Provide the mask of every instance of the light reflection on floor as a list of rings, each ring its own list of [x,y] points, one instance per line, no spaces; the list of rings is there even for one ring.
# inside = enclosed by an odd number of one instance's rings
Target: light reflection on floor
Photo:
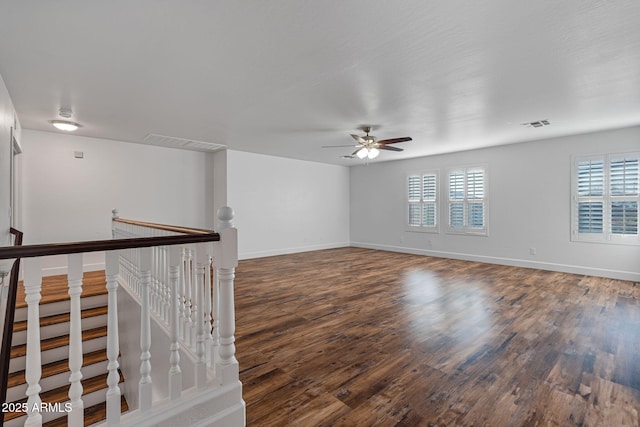
[[[481,344],[485,341],[482,334],[492,329],[493,325],[489,313],[492,301],[487,298],[480,283],[474,284],[474,280],[465,280],[465,293],[457,292],[453,293],[438,276],[432,272],[420,270],[415,270],[406,274],[403,281],[405,302],[414,308],[408,312],[409,333],[420,341],[435,335],[445,334],[453,338],[459,343],[470,343]]]

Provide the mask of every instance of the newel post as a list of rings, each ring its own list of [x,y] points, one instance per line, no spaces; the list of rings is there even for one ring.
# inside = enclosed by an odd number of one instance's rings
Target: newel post
[[[235,356],[235,336],[234,282],[235,268],[238,264],[237,229],[233,227],[232,221],[234,214],[230,207],[222,207],[218,211],[220,242],[214,246],[214,258],[216,262],[216,273],[219,283],[219,299],[218,304],[219,312],[218,316],[219,320],[218,324],[219,336],[218,358],[215,364],[215,371],[216,377],[220,384],[225,385],[239,380],[239,369],[238,362]]]
[[[118,209],[113,209],[112,212],[112,238],[115,239],[117,238],[117,230],[114,221],[119,218],[119,213]]]

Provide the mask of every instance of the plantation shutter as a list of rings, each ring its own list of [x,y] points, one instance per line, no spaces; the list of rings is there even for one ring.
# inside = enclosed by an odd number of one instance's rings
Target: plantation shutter
[[[578,158],[574,164],[574,200],[572,217],[575,225],[572,239],[599,242],[608,242],[634,244],[640,244],[638,225],[638,205],[640,201],[640,177],[639,173],[640,153],[624,153]]]
[[[408,225],[411,227],[422,227],[423,231],[429,229],[434,230],[437,224],[437,173],[426,173],[422,175],[409,175],[407,182],[408,208]]]
[[[638,204],[637,200],[629,200],[628,196],[638,196],[638,182],[639,178],[638,171],[638,158],[612,158],[610,165],[610,180],[611,204],[611,233],[621,235],[638,235]]]
[[[449,206],[448,204],[449,225],[450,231],[458,233],[482,234],[486,234],[486,172],[484,168],[479,168],[475,167],[463,170],[453,170],[449,172]]]

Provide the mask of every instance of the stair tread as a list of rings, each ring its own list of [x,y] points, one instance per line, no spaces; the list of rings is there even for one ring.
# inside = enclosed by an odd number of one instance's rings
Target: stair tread
[[[63,313],[59,314],[45,317],[41,317],[40,322],[40,327],[43,327],[61,323],[70,322],[70,313]],[[81,317],[82,319],[95,316],[106,315],[108,312],[108,306],[101,306],[93,308],[81,310]],[[27,321],[15,322],[13,332],[19,332],[27,330]]]
[[[103,402],[84,409],[84,425],[87,426],[97,423],[106,419],[106,402]],[[43,427],[65,427],[68,425],[66,415],[43,424]],[[121,413],[128,411],[128,404],[122,394],[121,399]]]
[[[67,275],[59,275],[55,276],[42,277],[42,296],[40,304],[46,304],[69,300],[68,289],[68,282]],[[86,297],[107,294],[105,273],[103,269],[102,271],[86,272],[83,275],[83,288],[82,297]],[[16,299],[16,309],[24,308],[26,306],[23,282],[19,283]]]
[[[42,366],[42,371],[41,378],[45,378],[65,372],[70,372],[68,366],[68,359],[64,359],[59,361],[49,363]],[[83,367],[85,367],[97,363],[103,362],[108,360],[106,349],[94,351],[83,355]],[[26,383],[25,374],[25,370],[10,373],[8,379],[8,388],[14,387]]]
[[[40,393],[40,398],[42,402],[45,402],[50,404],[61,403],[68,401],[69,384],[67,384],[45,392]],[[83,396],[107,388],[106,380],[107,380],[108,373],[104,373],[93,377],[81,380],[82,388],[83,386]],[[22,416],[24,412],[7,412],[5,415],[5,421]],[[16,403],[22,403],[27,402],[27,397],[21,399],[14,402]],[[119,383],[124,382],[123,374],[119,371],[120,376]]]
[[[65,346],[69,344],[69,334],[59,336],[40,341],[40,351],[46,351],[55,348]],[[82,341],[84,341],[107,336],[107,326],[100,327],[82,331]],[[17,346],[13,346],[11,349],[11,358],[21,357],[26,355],[26,344],[22,344]]]

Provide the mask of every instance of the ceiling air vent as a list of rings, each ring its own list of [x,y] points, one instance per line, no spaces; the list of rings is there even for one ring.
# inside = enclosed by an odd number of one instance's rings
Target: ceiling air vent
[[[208,142],[172,137],[154,134],[148,134],[141,143],[145,144],[170,148],[184,149],[186,150],[210,152],[226,148],[225,145]]]
[[[541,121],[537,121],[522,123],[520,124],[523,126],[534,128],[538,128],[548,126],[550,125],[550,122],[547,120],[539,120]]]

